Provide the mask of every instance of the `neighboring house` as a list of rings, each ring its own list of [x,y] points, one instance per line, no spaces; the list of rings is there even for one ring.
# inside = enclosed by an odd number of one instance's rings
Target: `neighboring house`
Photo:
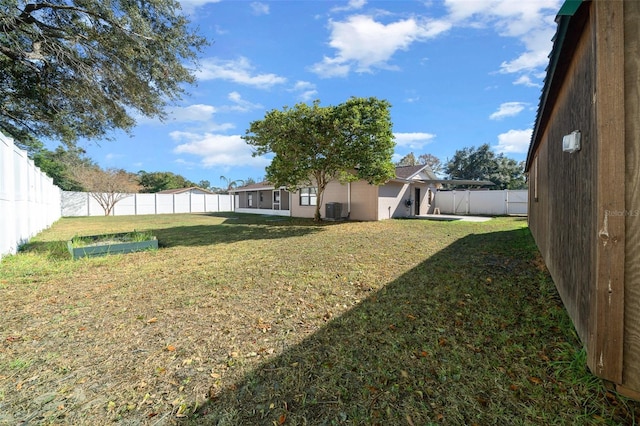
[[[619,392],[636,399],[640,398],[640,1],[566,1],[556,18],[558,25],[526,164],[529,181],[529,226],[579,336],[586,348],[588,366],[594,374],[614,383]]]
[[[195,194],[214,194],[214,192],[198,187],[189,187],[187,188],[169,189],[156,192],[159,194],[184,194],[188,193]]]
[[[369,184],[363,180],[343,184],[337,181],[330,182],[325,189],[322,200],[318,200],[316,187],[301,188],[292,193],[282,188],[275,188],[267,182],[236,188],[230,191],[236,195],[235,211],[239,212],[277,215],[310,218],[314,216],[316,203],[321,202],[321,214],[325,219],[329,203],[329,216],[335,213],[336,217],[354,220],[372,221],[391,218],[424,215],[430,212],[435,191],[442,181],[438,179],[427,165],[396,167],[396,177],[383,185],[378,186]]]

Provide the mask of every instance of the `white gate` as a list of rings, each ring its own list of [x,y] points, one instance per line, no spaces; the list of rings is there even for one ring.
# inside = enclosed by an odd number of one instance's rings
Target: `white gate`
[[[484,215],[489,216],[512,215],[526,215],[528,204],[528,190],[480,190],[474,191],[464,190],[458,191],[454,190],[452,191],[438,191],[435,195],[435,207],[438,208],[441,214],[468,215]]]

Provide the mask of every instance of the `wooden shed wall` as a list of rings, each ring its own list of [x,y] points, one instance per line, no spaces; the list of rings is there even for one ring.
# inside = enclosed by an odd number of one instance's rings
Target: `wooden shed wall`
[[[593,103],[593,90],[595,78],[593,64],[595,54],[588,20],[579,40],[562,85],[558,92],[549,121],[542,134],[541,142],[534,156],[530,179],[535,187],[529,194],[529,226],[567,310],[582,341],[588,346],[590,320],[596,269],[596,213],[595,209],[596,185],[596,146],[597,142]],[[582,150],[572,154],[563,152],[562,138],[575,130],[580,130]]]
[[[528,170],[534,175],[530,193],[530,227],[578,333],[586,347],[588,365],[595,374],[619,385],[638,390],[637,382],[640,375],[640,356],[631,355],[631,359],[624,359],[633,351],[638,352],[636,304],[631,306],[624,296],[640,298],[634,282],[627,290],[625,283],[636,270],[626,271],[629,265],[638,263],[638,256],[634,251],[632,233],[637,226],[635,213],[628,208],[636,202],[637,168],[637,124],[629,123],[638,120],[637,76],[628,75],[629,71],[637,70],[638,46],[633,44],[638,35],[638,3],[633,1],[616,2],[595,1],[582,3],[573,16],[560,16],[558,38],[552,54],[552,61],[534,133],[535,137],[528,160]],[[574,130],[581,130],[581,150],[574,153],[562,153],[562,137]],[[632,329],[632,336],[624,335]]]
[[[640,249],[640,2],[632,1],[625,3],[624,15],[625,27],[624,35],[625,45],[625,129],[626,136],[625,151],[625,191],[626,219],[625,272],[625,296],[623,383],[624,387],[635,390],[636,400],[640,395],[640,308]]]

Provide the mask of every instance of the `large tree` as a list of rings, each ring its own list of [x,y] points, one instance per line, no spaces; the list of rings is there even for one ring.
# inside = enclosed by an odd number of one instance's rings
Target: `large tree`
[[[424,164],[428,165],[433,172],[437,175],[441,175],[444,170],[444,167],[441,160],[437,157],[429,153],[425,153],[418,156],[418,164]]]
[[[163,190],[185,188],[196,186],[196,184],[188,180],[181,175],[170,172],[153,172],[139,171],[137,174],[138,181],[141,187],[140,192],[147,193],[155,193]]]
[[[0,131],[14,138],[18,146],[32,153],[42,147],[38,138],[56,139],[70,145],[81,138],[102,138],[115,129],[130,129],[135,123],[133,113],[151,117],[163,117],[163,110],[169,102],[179,99],[184,92],[184,83],[194,83],[193,70],[189,68],[206,41],[191,30],[177,0],[132,1],[128,0],[99,1],[95,0],[1,0],[0,12]]]
[[[77,147],[73,147],[66,149],[60,146],[53,151],[42,148],[33,157],[34,163],[44,172],[53,179],[53,183],[61,189],[65,191],[84,191],[85,189],[82,185],[74,179],[70,170],[74,167],[91,167],[96,165],[86,155],[84,150]]]
[[[415,166],[420,164],[412,151],[410,153],[401,158],[396,164],[396,166],[400,167],[407,166]]]
[[[417,158],[413,152],[410,153],[401,158],[396,164],[398,166],[407,166],[426,165],[436,174],[441,174],[443,171],[443,166],[441,160],[435,156],[431,154],[427,153],[419,155]]]
[[[488,180],[496,185],[491,189],[522,189],[526,188],[524,176],[524,167],[523,162],[519,163],[515,160],[506,157],[501,153],[497,155],[493,152],[488,144],[484,144],[479,147],[467,147],[456,151],[452,159],[447,163],[445,171],[451,179]]]
[[[291,108],[285,107],[281,110],[270,110],[262,120],[252,122],[243,139],[254,148],[254,155],[274,154],[271,164],[266,168],[266,179],[277,187],[284,186],[291,190],[307,186],[317,187],[317,200],[314,218],[317,222],[321,219],[320,208],[324,191],[329,182],[336,179],[345,182],[363,179],[372,184],[381,184],[394,177],[394,167],[391,158],[395,144],[393,138],[389,103],[385,100],[353,97],[344,103],[335,106],[321,107],[318,99],[311,105],[300,103]]]
[[[130,173],[120,169],[108,169],[104,170],[97,166],[76,166],[70,169],[74,180],[80,183],[85,189],[98,203],[104,210],[105,216],[110,215],[113,211],[114,206],[123,199],[129,197],[131,193],[137,193],[140,188],[136,174]]]
[[[221,174],[220,179],[223,183],[223,192],[227,193],[232,190],[238,187],[243,186],[245,185],[245,181],[240,179],[234,180],[223,175],[222,176]]]

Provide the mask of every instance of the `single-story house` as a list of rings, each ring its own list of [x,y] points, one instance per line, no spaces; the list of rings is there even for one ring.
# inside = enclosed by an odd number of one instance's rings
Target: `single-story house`
[[[424,215],[430,212],[434,198],[434,194],[441,182],[427,165],[417,166],[397,167],[395,178],[380,186],[370,184],[362,180],[350,183],[330,182],[325,189],[322,201],[317,198],[317,188],[313,187],[300,188],[292,193],[283,188],[277,188],[266,182],[239,187],[230,191],[236,197],[235,212],[266,214],[310,218],[314,216],[316,204],[321,203],[322,218],[373,221],[392,218]]]
[[[593,1],[567,0],[555,18],[558,25],[526,163],[529,180],[529,227],[586,351],[588,366],[594,374],[615,384],[617,391],[635,399],[640,399],[640,193],[638,189],[640,182],[640,3],[636,0],[614,1]]]
[[[189,188],[185,188],[169,189],[156,192],[159,194],[184,194],[188,193],[195,194],[214,194],[214,192],[198,187],[187,187]]]

